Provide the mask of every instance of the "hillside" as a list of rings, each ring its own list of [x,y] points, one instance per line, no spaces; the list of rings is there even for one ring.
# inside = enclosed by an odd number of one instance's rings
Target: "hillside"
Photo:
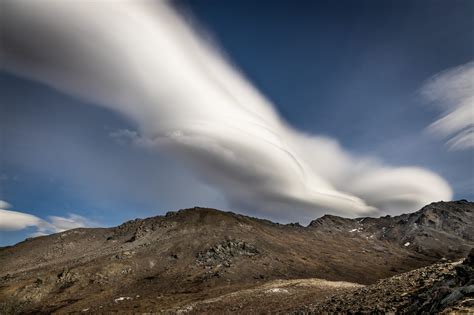
[[[253,290],[266,286],[270,293],[280,281],[296,281],[312,288],[313,298],[320,299],[333,293],[373,284],[379,280],[444,260],[448,261],[465,257],[474,244],[474,204],[467,201],[433,203],[414,213],[393,217],[347,219],[334,216],[324,216],[313,221],[306,228],[296,224],[284,225],[233,213],[203,208],[186,209],[147,219],[137,219],[113,228],[77,229],[57,234],[30,239],[10,247],[0,248],[0,313],[39,313],[110,310],[156,311],[174,309],[204,300],[213,299],[244,290]],[[307,294],[295,296],[294,300],[312,300]]]

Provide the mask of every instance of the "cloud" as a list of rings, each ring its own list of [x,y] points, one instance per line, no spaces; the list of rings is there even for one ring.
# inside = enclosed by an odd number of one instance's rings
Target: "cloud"
[[[414,167],[394,168],[372,158],[354,156],[342,149],[335,140],[325,137],[304,134],[291,127],[281,119],[271,103],[262,95],[231,65],[217,48],[204,39],[203,31],[195,25],[192,30],[167,2],[142,1],[90,2],[6,0],[3,4],[4,47],[2,59],[5,70],[39,81],[122,114],[137,126],[137,131],[124,130],[113,133],[113,137],[161,152],[166,152],[188,167],[203,181],[223,192],[231,206],[239,209],[259,212],[283,219],[310,219],[319,214],[330,212],[350,216],[415,210],[430,201],[451,199],[452,193],[449,185],[439,176],[427,170]]]
[[[21,212],[11,210],[7,210],[12,206],[4,201],[0,200],[0,231],[16,231],[25,229],[29,227],[36,227],[37,230],[31,236],[36,236],[45,235],[53,233],[57,233],[76,228],[97,226],[97,224],[77,214],[71,214],[67,217],[49,216],[47,221],[33,215]]]
[[[448,138],[447,144],[450,150],[464,150],[474,148],[474,62],[470,62],[460,66],[446,70],[434,76],[427,81],[421,90],[421,94],[429,101],[438,105],[444,112],[441,118],[431,124],[428,129],[431,133],[444,138]]]
[[[47,226],[42,228],[46,231],[51,231],[52,233],[56,233],[61,232],[72,229],[84,227],[92,227],[98,225],[92,221],[91,221],[86,218],[76,214],[71,213],[67,216],[69,217],[49,216],[48,219]]]
[[[5,201],[1,200],[0,201],[0,209],[8,209],[12,206],[10,204]]]
[[[11,205],[4,201],[0,200],[0,231],[10,231],[21,230],[33,226],[38,226],[42,224],[42,220],[32,215],[20,212],[8,210],[11,206]]]

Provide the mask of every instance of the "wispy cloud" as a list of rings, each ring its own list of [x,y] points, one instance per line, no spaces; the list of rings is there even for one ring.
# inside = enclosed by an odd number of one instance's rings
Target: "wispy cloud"
[[[68,217],[50,216],[45,220],[30,214],[22,212],[10,210],[11,205],[5,201],[0,200],[0,231],[13,231],[22,230],[31,227],[35,227],[37,230],[31,235],[34,236],[46,235],[48,234],[62,232],[67,230],[76,228],[98,226],[94,222],[76,214],[69,214]]]
[[[443,111],[442,117],[431,124],[428,129],[431,133],[447,139],[447,144],[450,150],[464,150],[474,148],[474,61],[442,72],[428,80],[421,90],[422,95],[426,97],[431,102],[439,106]]]
[[[167,2],[132,1],[102,2],[73,2],[8,0],[2,5],[6,11],[4,22],[4,65],[7,70],[48,84],[58,89],[81,97],[123,114],[138,126],[138,131],[121,131],[113,134],[113,138],[130,140],[135,143],[169,153],[193,170],[201,179],[222,191],[231,205],[238,208],[265,212],[281,218],[311,218],[323,212],[333,212],[350,216],[414,210],[430,201],[450,199],[452,194],[449,185],[435,173],[416,167],[393,168],[372,157],[357,157],[342,149],[336,140],[325,137],[303,134],[285,123],[276,112],[273,105],[252,86],[222,55],[216,47],[211,45],[199,35],[203,31],[197,28],[191,29]]]

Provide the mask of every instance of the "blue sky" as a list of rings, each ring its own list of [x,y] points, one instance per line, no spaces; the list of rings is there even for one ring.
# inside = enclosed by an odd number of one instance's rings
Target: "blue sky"
[[[182,12],[205,32],[246,79],[273,103],[276,112],[295,129],[311,135],[322,135],[336,140],[350,154],[357,157],[371,157],[391,166],[416,166],[432,171],[447,180],[453,192],[453,199],[474,199],[474,154],[472,148],[463,150],[449,150],[444,139],[429,132],[426,128],[443,114],[443,110],[427,101],[420,93],[430,78],[448,69],[465,65],[474,59],[474,3],[469,1],[236,1],[194,0],[174,3]],[[8,209],[33,215],[53,225],[43,230],[48,233],[62,230],[62,226],[55,225],[54,217],[69,218],[73,224],[93,226],[112,226],[133,218],[162,214],[170,210],[201,205],[260,215],[281,221],[304,220],[304,216],[266,212],[260,213],[252,208],[266,202],[261,200],[251,205],[228,195],[216,182],[200,176],[202,167],[183,167],[183,161],[161,148],[156,150],[134,145],[120,131],[140,130],[138,123],[121,112],[97,106],[94,100],[85,100],[47,84],[5,70],[0,75],[0,122],[1,130],[0,199],[10,204]],[[0,245],[11,244],[23,239],[37,230],[30,228],[0,231]],[[77,223],[71,214],[82,217]],[[320,211],[308,216],[319,217]]]

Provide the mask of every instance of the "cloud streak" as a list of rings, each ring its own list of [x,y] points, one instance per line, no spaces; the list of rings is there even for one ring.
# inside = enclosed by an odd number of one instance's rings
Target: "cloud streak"
[[[436,75],[427,81],[421,90],[421,94],[431,102],[434,103],[444,110],[443,116],[431,124],[428,129],[431,133],[444,138],[448,138],[447,143],[450,150],[465,150],[474,148],[474,61],[469,63],[453,68],[444,71]]]
[[[137,131],[122,131],[114,134],[115,138],[127,137],[136,144],[167,152],[187,166],[204,181],[221,190],[231,205],[240,209],[257,211],[284,219],[297,218],[309,219],[323,212],[330,212],[352,216],[414,210],[426,203],[436,200],[449,200],[452,195],[449,185],[439,176],[427,170],[413,167],[393,168],[373,158],[357,157],[343,150],[335,140],[325,137],[303,134],[289,126],[279,117],[272,104],[253,87],[222,55],[217,48],[204,39],[201,28],[191,29],[167,2],[134,1],[100,2],[89,2],[7,0],[3,2],[4,48],[2,57],[5,70],[43,82],[58,89],[121,113],[136,124]]]

